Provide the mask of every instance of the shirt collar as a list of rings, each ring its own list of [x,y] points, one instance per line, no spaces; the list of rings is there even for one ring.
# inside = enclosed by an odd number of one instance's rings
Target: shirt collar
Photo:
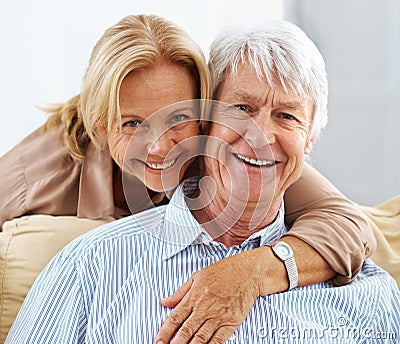
[[[198,239],[200,237],[208,234],[193,216],[186,204],[185,197],[197,189],[199,178],[189,178],[182,183],[175,191],[169,203],[166,207],[164,227],[162,230],[163,235],[160,239],[164,240],[166,244],[166,248],[163,254],[163,259],[169,258],[181,251]]]
[[[158,237],[166,243],[162,258],[167,259],[182,251],[187,247],[192,244],[210,243],[211,242],[217,243],[201,225],[197,221],[193,216],[186,203],[185,198],[198,188],[199,177],[186,179],[177,189],[173,195],[169,203],[166,207],[164,227],[161,231],[162,233],[157,233]],[[285,234],[288,229],[284,223],[284,205],[282,201],[277,217],[272,223],[261,230],[253,234],[240,245],[244,246],[258,240],[258,246],[263,246],[277,240]]]

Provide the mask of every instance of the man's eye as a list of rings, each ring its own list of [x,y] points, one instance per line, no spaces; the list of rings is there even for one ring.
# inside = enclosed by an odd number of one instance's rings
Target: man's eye
[[[132,121],[128,121],[123,124],[123,126],[130,127],[136,127],[140,125],[140,122],[137,120],[130,120]]]
[[[296,118],[292,115],[286,113],[282,113],[281,115],[283,119],[288,120],[296,120]]]
[[[235,109],[236,108],[241,111],[247,111],[248,109],[249,108],[245,105],[239,104],[240,105],[235,105]]]

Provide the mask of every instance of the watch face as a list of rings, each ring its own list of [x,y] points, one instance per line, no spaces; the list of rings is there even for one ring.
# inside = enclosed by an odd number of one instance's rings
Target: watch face
[[[275,246],[275,250],[276,254],[277,254],[283,259],[291,255],[291,251],[289,247],[287,245],[280,243]]]

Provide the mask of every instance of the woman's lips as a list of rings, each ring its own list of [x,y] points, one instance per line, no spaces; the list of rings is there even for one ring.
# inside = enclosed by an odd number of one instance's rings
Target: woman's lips
[[[154,170],[165,170],[171,167],[176,163],[177,159],[176,157],[175,159],[168,162],[158,163],[144,162],[147,167]]]

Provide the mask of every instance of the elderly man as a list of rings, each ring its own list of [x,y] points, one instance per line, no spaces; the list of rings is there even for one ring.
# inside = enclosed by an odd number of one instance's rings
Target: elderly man
[[[196,271],[222,259],[270,242],[275,242],[271,250],[286,263],[291,288],[296,286],[295,262],[289,246],[279,239],[287,230],[283,220],[283,193],[299,176],[305,155],[310,152],[325,121],[327,88],[324,63],[316,48],[300,29],[288,23],[279,21],[268,23],[255,31],[223,35],[212,45],[211,68],[217,85],[215,95],[219,103],[213,104],[213,119],[204,153],[204,177],[188,179],[175,191],[169,204],[117,221],[93,231],[70,244],[47,266],[33,286],[9,334],[8,343],[150,343],[157,339],[157,332],[172,310],[162,306],[161,299],[171,294]],[[239,327],[226,325],[211,332],[206,321],[195,325],[193,343],[221,343],[229,338],[229,343],[304,342],[364,342],[372,338],[398,338],[400,325],[400,295],[394,280],[384,271],[367,260],[359,276],[351,285],[335,288],[323,283],[309,287],[295,288],[285,293],[258,297],[251,308],[242,310],[246,317]],[[171,342],[186,342],[178,334]],[[262,294],[262,284],[256,288]]]

